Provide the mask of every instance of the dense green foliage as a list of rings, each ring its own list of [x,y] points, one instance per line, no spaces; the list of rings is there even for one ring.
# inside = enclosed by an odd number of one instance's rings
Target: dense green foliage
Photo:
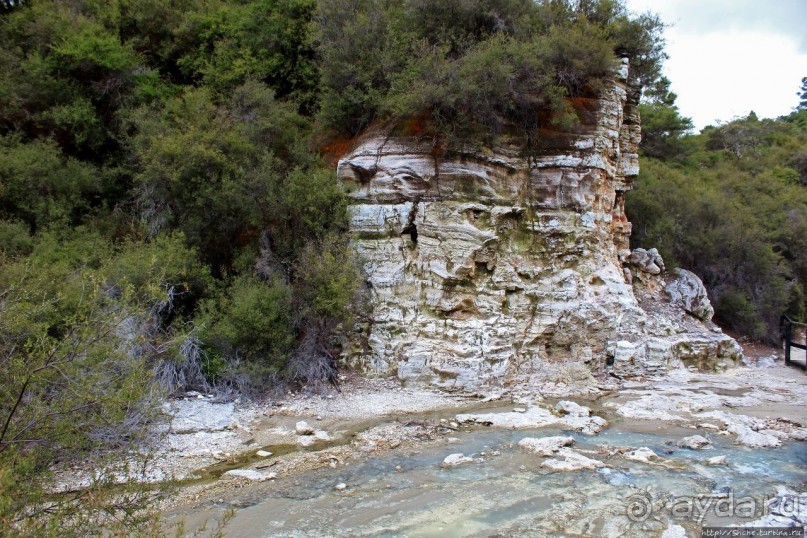
[[[150,496],[148,489],[135,485],[109,492],[118,475],[141,476],[148,454],[134,452],[124,461],[118,451],[149,440],[146,426],[154,420],[161,391],[152,383],[148,365],[159,354],[161,313],[167,287],[184,286],[195,293],[210,282],[207,270],[198,263],[195,253],[184,247],[182,236],[166,236],[149,244],[131,243],[113,246],[99,234],[82,229],[68,233],[46,232],[39,234],[29,256],[18,260],[4,259],[0,279],[0,358],[3,367],[0,400],[0,535],[87,535],[103,523],[109,526],[148,522],[147,513],[133,512]],[[55,496],[47,494],[51,478],[50,468],[54,462],[74,462],[86,457],[96,471],[86,489]]]
[[[147,521],[139,510],[150,495],[145,487],[108,489],[116,475],[141,473],[144,456],[120,459],[133,445],[143,447],[161,394],[189,388],[254,390],[288,378],[317,383],[328,378],[361,281],[342,233],[346,228],[346,202],[332,171],[323,166],[311,141],[318,91],[319,68],[314,62],[312,17],[317,4],[310,0],[236,2],[199,0],[157,1],[35,0],[3,3],[0,12],[0,72],[0,401],[0,535],[91,535],[103,521],[108,531],[130,533]],[[51,466],[82,462],[98,471],[90,487],[65,495],[50,495]],[[313,253],[333,286],[303,273]],[[321,329],[312,346],[309,326]]]
[[[636,86],[655,81],[662,56],[658,20],[650,15],[631,18],[617,0],[171,0],[23,0],[0,2],[0,289],[0,534],[87,535],[97,531],[101,513],[129,531],[145,490],[103,492],[118,470],[100,455],[140,443],[154,417],[153,401],[163,393],[186,389],[255,391],[284,380],[312,384],[334,379],[335,361],[363,305],[361,273],[346,240],[348,203],[317,148],[351,137],[374,123],[394,123],[434,137],[436,144],[488,143],[501,134],[520,136],[527,150],[537,131],[551,124],[574,128],[577,113],[568,98],[594,96],[621,56],[630,57]],[[83,459],[100,471],[92,487],[68,497],[47,494],[50,469]]]
[[[3,253],[10,261],[28,253],[48,229],[70,238],[70,230],[80,225],[99,232],[114,258],[116,244],[153,244],[166,234],[181,230],[185,248],[193,249],[218,282],[195,292],[162,290],[181,306],[184,322],[192,322],[202,305],[220,304],[224,310],[198,324],[197,335],[212,335],[201,345],[229,365],[268,362],[279,374],[302,326],[307,323],[307,305],[272,295],[264,300],[251,300],[230,286],[249,282],[257,297],[284,287],[297,292],[304,281],[296,273],[298,255],[311,245],[323,244],[346,227],[345,200],[330,171],[323,167],[310,141],[318,92],[319,67],[315,64],[312,22],[317,3],[307,0],[238,2],[187,0],[174,3],[121,0],[115,2],[35,0],[8,5],[0,22],[0,34],[5,45],[0,57],[0,67],[6,75],[0,87],[0,143],[5,157],[0,165],[0,220],[5,231]],[[240,312],[245,316],[272,315],[276,298],[288,311],[276,321],[284,325],[282,338],[245,339],[225,330],[214,331],[223,312]],[[343,310],[352,302],[359,280],[353,267],[340,266],[347,292],[321,288],[322,293],[337,293]],[[172,315],[160,329],[169,337],[181,331]],[[329,358],[332,350],[320,350]]]
[[[321,0],[318,13],[322,79],[321,120],[325,126],[352,136],[374,122],[418,118],[415,128],[455,143],[490,142],[493,137],[507,130],[515,130],[528,145],[539,129],[554,126],[572,127],[577,118],[567,98],[596,94],[601,80],[612,72],[618,55],[630,57],[634,65],[633,76],[639,85],[655,78],[663,55],[658,37],[659,21],[650,15],[631,18],[622,4],[615,1],[447,0],[432,1],[418,0],[399,1],[363,0],[346,4],[338,0]]]
[[[803,318],[807,310],[807,235],[807,111],[799,111],[778,120],[760,120],[754,115],[704,130],[699,135],[683,135],[689,123],[669,104],[656,102],[643,108],[650,120],[650,136],[646,138],[637,189],[629,195],[627,209],[634,226],[633,240],[636,246],[657,247],[667,262],[692,270],[703,279],[715,307],[717,319],[730,328],[755,338],[775,339],[780,315],[787,312],[796,318]]]

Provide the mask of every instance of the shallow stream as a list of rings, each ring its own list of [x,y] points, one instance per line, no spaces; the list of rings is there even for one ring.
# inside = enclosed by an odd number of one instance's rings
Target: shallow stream
[[[696,431],[665,426],[657,431],[647,431],[648,424],[614,420],[609,428],[594,437],[555,429],[509,430],[475,427],[452,434],[458,441],[404,453],[393,450],[376,457],[369,455],[349,465],[316,470],[290,477],[248,486],[211,501],[194,510],[174,513],[170,517],[185,517],[190,529],[232,507],[237,512],[226,528],[227,535],[247,538],[269,536],[410,536],[415,537],[496,536],[658,536],[672,524],[683,526],[688,535],[698,535],[700,526],[746,522],[764,515],[766,498],[772,497],[781,485],[800,491],[807,490],[807,443],[790,442],[777,449],[751,449],[734,444],[731,437],[712,435],[713,449],[697,451],[676,448],[673,442]],[[540,466],[544,458],[520,449],[515,443],[526,437],[541,437],[561,434],[575,436],[574,449],[600,451],[601,455],[589,455],[606,463],[605,469],[554,473]],[[667,466],[645,464],[606,454],[602,447],[648,447],[666,460]],[[447,455],[460,452],[483,461],[446,469],[439,466]],[[708,457],[726,455],[727,465],[706,466]],[[335,484],[346,483],[346,490],[336,491]]]

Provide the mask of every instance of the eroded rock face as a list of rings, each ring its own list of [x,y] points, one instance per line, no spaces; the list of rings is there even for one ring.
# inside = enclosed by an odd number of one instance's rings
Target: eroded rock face
[[[675,270],[676,278],[667,285],[665,289],[669,296],[672,303],[678,305],[688,312],[696,317],[705,321],[710,321],[714,314],[714,310],[708,298],[707,291],[699,277],[690,271],[683,269]]]
[[[624,214],[624,198],[638,172],[639,119],[635,108],[638,92],[626,85],[627,65],[599,98],[576,99],[581,125],[575,133],[548,132],[528,159],[518,143],[504,144],[491,151],[441,151],[432,140],[368,132],[339,163],[338,174],[351,197],[351,229],[371,287],[373,314],[364,345],[357,345],[348,358],[355,365],[383,374],[397,374],[402,380],[432,383],[446,389],[469,390],[510,382],[523,383],[542,382],[547,364],[584,364],[593,371],[602,371],[614,356],[617,341],[631,344],[631,353],[621,355],[618,370],[623,374],[659,371],[678,364],[687,353],[709,367],[735,353],[731,340],[704,327],[695,333],[665,316],[653,316],[639,306],[622,261],[628,264],[630,224]]]

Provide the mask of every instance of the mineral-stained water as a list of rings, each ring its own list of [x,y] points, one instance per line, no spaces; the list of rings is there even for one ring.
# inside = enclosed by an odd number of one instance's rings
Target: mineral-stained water
[[[350,465],[327,468],[244,488],[212,501],[193,513],[173,514],[169,518],[186,517],[189,529],[234,507],[237,512],[226,528],[227,535],[242,537],[283,536],[564,536],[657,536],[670,526],[679,525],[690,535],[700,535],[699,527],[749,522],[767,513],[766,502],[783,486],[795,491],[807,491],[807,443],[790,442],[778,449],[752,449],[735,445],[730,437],[713,436],[713,449],[696,451],[676,448],[680,433],[646,433],[617,422],[595,437],[548,429],[519,431],[478,428],[456,434],[458,442],[402,455],[393,450],[378,457],[368,456]],[[516,443],[523,438],[562,434],[576,437],[575,448],[607,464],[603,469],[555,473],[541,467],[542,457],[519,449]],[[663,459],[664,465],[652,465],[628,460],[614,453],[614,447],[648,447]],[[458,452],[483,460],[443,469],[440,464],[447,455]],[[726,455],[726,465],[706,465],[707,458]],[[333,486],[343,483],[348,487],[340,491]]]

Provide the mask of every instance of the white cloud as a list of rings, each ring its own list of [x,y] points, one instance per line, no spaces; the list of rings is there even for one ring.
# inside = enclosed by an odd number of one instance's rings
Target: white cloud
[[[699,34],[729,31],[755,30],[789,36],[797,42],[801,52],[807,52],[807,33],[804,28],[807,23],[807,2],[801,0],[712,0],[629,0],[630,7],[639,6],[635,9],[657,11],[663,14],[669,23],[675,24],[676,30],[683,34]]]
[[[674,25],[665,32],[670,58],[665,65],[665,73],[671,80],[673,90],[679,95],[678,104],[683,115],[692,117],[697,129],[719,120],[726,121],[754,110],[759,117],[775,117],[789,113],[797,102],[796,94],[802,77],[807,75],[807,38],[803,26],[807,19],[807,3],[802,0],[777,0],[773,2],[746,0],[628,0],[628,6],[635,11],[653,11],[659,13],[663,20]]]

